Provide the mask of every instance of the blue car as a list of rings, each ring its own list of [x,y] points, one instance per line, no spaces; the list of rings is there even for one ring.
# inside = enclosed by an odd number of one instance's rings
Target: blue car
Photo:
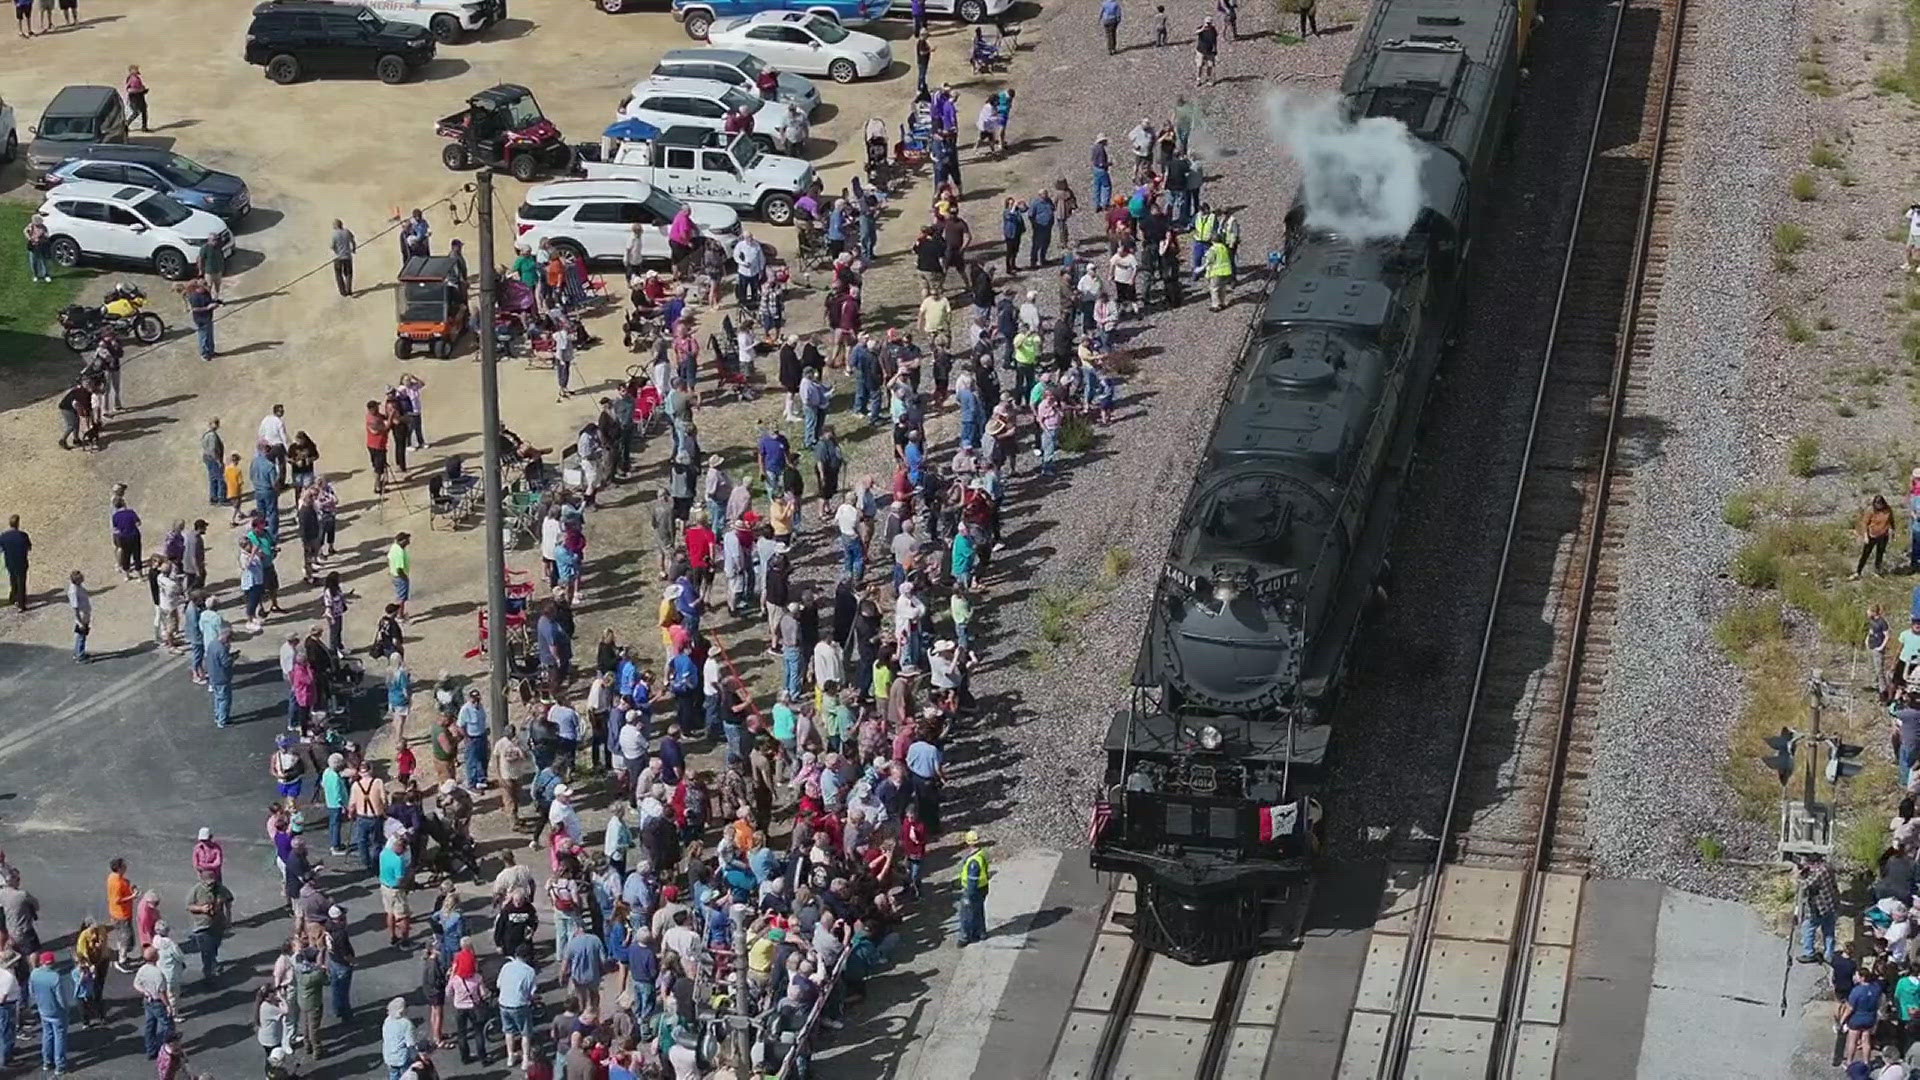
[[[709,29],[716,20],[768,12],[799,11],[820,14],[836,20],[844,26],[855,27],[880,18],[887,13],[891,0],[673,0],[672,13],[675,20],[682,23],[688,36],[696,40],[706,40]]]
[[[161,192],[190,208],[204,210],[234,224],[243,220],[251,210],[250,194],[246,183],[234,175],[210,170],[187,158],[155,147],[131,144],[93,144],[74,148],[69,157],[33,183],[43,191],[69,180],[89,180],[132,185]]]

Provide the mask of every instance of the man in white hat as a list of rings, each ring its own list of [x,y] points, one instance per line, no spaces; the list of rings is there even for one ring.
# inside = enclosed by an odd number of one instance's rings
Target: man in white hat
[[[557,831],[564,832],[570,840],[577,844],[581,842],[583,834],[583,827],[577,811],[572,804],[574,792],[570,785],[564,783],[555,788],[553,801],[549,808],[548,821]]]

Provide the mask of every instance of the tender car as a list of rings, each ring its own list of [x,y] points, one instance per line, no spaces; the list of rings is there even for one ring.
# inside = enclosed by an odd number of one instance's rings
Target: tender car
[[[725,83],[747,93],[758,95],[758,78],[773,66],[746,51],[717,48],[669,49],[657,63],[652,73],[655,77],[686,78]],[[817,109],[821,99],[818,89],[811,80],[789,71],[777,71],[776,100],[799,105],[805,114],[810,115]]]
[[[968,23],[979,23],[992,19],[996,19],[1012,8],[1012,0],[924,0],[923,8],[929,16],[943,16],[957,18]],[[893,0],[889,13],[897,15],[911,15],[912,0]]]
[[[433,60],[437,49],[432,33],[423,27],[385,20],[363,5],[334,3],[329,0],[271,0],[256,7],[245,39],[244,58],[249,63],[262,66],[268,78],[285,86],[307,75],[376,75],[383,83],[399,84]]]
[[[123,143],[127,141],[129,128],[128,116],[119,92],[112,87],[93,85],[74,85],[62,88],[45,108],[38,125],[33,128],[27,154],[29,178],[37,179],[53,169],[79,147],[95,143]]]
[[[753,117],[753,133],[782,153],[803,146],[809,131],[803,113],[796,122],[790,106],[720,83],[678,78],[651,78],[637,83],[618,111],[624,117],[640,120],[662,130],[680,125],[725,131],[727,114],[743,109]]]
[[[708,39],[710,27],[719,20],[771,12],[812,13],[853,27],[881,18],[887,12],[890,0],[673,0],[672,13],[675,20],[682,22],[687,35],[697,40]]]
[[[96,181],[117,185],[134,185],[167,194],[184,205],[211,213],[235,223],[245,218],[252,208],[247,184],[237,176],[208,169],[190,159],[156,147],[134,144],[93,144],[77,148],[70,158],[33,184],[44,191],[70,181]]]
[[[439,43],[453,44],[470,35],[477,34],[506,18],[507,9],[506,0],[359,0],[381,18],[394,22],[417,25],[427,28]]]
[[[743,135],[728,136],[705,129],[680,127],[658,132],[647,141],[622,142],[608,161],[585,163],[584,170],[589,179],[636,179],[672,195],[702,203],[717,203],[756,214],[773,225],[791,224],[796,198],[811,187],[816,176],[812,167],[800,159],[764,153],[755,140]],[[607,129],[610,136],[630,120]]]
[[[0,96],[0,165],[11,163],[18,155],[19,147],[14,108]]]
[[[883,74],[893,62],[889,42],[873,35],[847,30],[839,22],[806,12],[769,12],[715,23],[707,35],[710,44],[741,50],[781,69],[809,75],[825,75],[842,84]]]
[[[442,150],[442,162],[447,168],[457,171],[474,165],[504,169],[521,182],[530,182],[542,171],[565,173],[574,166],[574,149],[565,142],[558,128],[545,117],[531,91],[520,85],[502,84],[471,96],[464,110],[438,120],[436,134],[453,141]]]
[[[666,229],[680,210],[681,202],[645,182],[626,179],[597,180],[587,179],[550,182],[531,188],[515,215],[516,244],[532,246],[549,240],[556,249],[572,249],[588,260],[623,260],[635,224],[643,225],[643,250],[649,259],[667,260],[671,258]],[[738,213],[727,207],[702,203],[688,203],[698,232],[728,244],[742,232]]]
[[[230,254],[234,237],[225,222],[208,212],[188,208],[169,196],[143,187],[87,181],[68,181],[50,193],[40,208],[49,231],[49,252],[55,263],[68,268],[87,261],[145,264],[167,280],[182,280],[193,275],[201,247],[211,242]]]

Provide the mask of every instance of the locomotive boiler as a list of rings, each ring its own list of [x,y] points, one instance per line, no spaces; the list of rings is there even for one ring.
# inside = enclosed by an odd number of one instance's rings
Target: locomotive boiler
[[[1357,631],[1379,589],[1393,519],[1413,454],[1419,417],[1460,297],[1478,192],[1483,191],[1516,84],[1532,0],[1378,0],[1341,85],[1347,118],[1390,117],[1419,142],[1421,209],[1404,237],[1360,240],[1320,228],[1304,192],[1287,216],[1286,261],[1251,328],[1165,560],[1134,669],[1131,703],[1108,727],[1102,792],[1089,833],[1095,869],[1131,874],[1138,885],[1133,933],[1148,949],[1194,964],[1241,958],[1282,943],[1288,932],[1274,917],[1288,890],[1310,873],[1321,826],[1317,799],[1334,734],[1328,720]]]

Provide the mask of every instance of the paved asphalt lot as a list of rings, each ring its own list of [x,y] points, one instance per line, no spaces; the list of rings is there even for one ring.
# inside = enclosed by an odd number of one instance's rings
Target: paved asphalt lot
[[[233,728],[215,730],[206,692],[188,680],[183,660],[148,646],[76,666],[61,650],[0,644],[0,699],[9,702],[9,722],[0,733],[0,846],[42,906],[41,938],[67,962],[80,917],[105,915],[104,880],[111,857],[126,857],[136,888],[158,890],[164,916],[186,937],[185,901],[193,882],[189,853],[198,827],[210,826],[225,846],[229,886],[236,895],[236,931],[222,949],[223,971],[215,986],[186,994],[182,1030],[192,1067],[222,1078],[259,1076],[261,1057],[252,1033],[251,998],[290,929],[263,821],[274,793],[264,767],[273,736],[281,730],[284,704],[271,634],[244,644]],[[402,955],[385,946],[372,880],[355,865],[322,874],[322,887],[348,910],[362,962],[354,983],[355,1023],[342,1028],[330,1015],[329,1056],[308,1077],[362,1077],[378,1073],[378,1030],[386,998],[418,988],[416,953]],[[138,1001],[125,974],[109,978],[110,1027],[98,1031],[73,1028],[69,1065],[79,1075],[129,1078],[152,1075],[141,1056]],[[507,1075],[503,1069],[463,1071],[450,1050],[449,1075]],[[325,857],[324,826],[315,832],[315,853]],[[20,1060],[37,1064],[37,1050],[22,1047]],[[198,957],[190,957],[189,978],[197,977]]]

